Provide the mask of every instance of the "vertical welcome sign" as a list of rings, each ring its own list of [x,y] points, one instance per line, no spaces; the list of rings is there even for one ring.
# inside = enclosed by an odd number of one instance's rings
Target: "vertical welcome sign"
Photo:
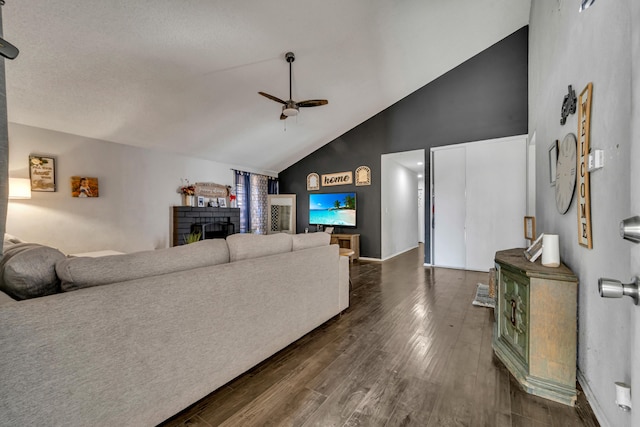
[[[592,250],[591,210],[590,207],[590,184],[588,168],[588,162],[590,139],[590,124],[591,108],[593,89],[593,84],[589,83],[582,92],[579,99],[578,132],[578,156],[577,160],[578,180],[577,184],[578,194],[578,244]]]

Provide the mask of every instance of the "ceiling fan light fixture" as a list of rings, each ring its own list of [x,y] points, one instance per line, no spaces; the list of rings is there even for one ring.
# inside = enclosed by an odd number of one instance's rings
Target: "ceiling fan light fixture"
[[[299,111],[297,108],[289,107],[285,107],[283,110],[283,114],[288,117],[297,116]]]

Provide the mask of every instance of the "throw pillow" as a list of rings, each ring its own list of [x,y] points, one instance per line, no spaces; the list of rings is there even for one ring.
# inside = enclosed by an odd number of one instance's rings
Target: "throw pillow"
[[[249,234],[235,234],[228,236],[226,240],[229,248],[230,260],[232,262],[238,261],[246,259],[262,257],[292,251],[292,236],[283,232],[278,234],[265,235]]]
[[[5,248],[0,264],[0,290],[17,300],[22,300],[54,294],[60,292],[60,284],[55,271],[55,263],[65,258],[64,254],[57,249],[33,243],[16,243]]]
[[[317,232],[313,233],[296,234],[292,236],[293,242],[293,251],[301,250],[316,247],[322,246],[326,246],[330,244],[331,236],[329,233],[323,232]]]

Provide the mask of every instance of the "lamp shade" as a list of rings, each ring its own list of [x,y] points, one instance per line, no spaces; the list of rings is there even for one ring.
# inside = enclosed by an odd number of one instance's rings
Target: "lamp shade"
[[[22,178],[9,178],[9,192],[8,199],[31,199],[31,194],[30,179]]]

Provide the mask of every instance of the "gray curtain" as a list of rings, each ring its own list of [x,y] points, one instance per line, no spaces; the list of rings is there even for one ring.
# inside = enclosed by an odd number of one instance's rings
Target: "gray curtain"
[[[236,190],[237,206],[240,210],[240,233],[251,233],[250,205],[251,201],[250,194],[250,173],[236,170],[234,170],[235,176],[235,184]]]
[[[0,242],[0,254],[2,253],[4,236],[6,225],[7,206],[8,196],[8,132],[7,113],[6,92],[5,69],[5,59],[0,59],[0,234],[3,238]],[[0,36],[2,33],[2,13],[0,7]]]
[[[278,182],[277,178],[269,177],[264,175],[234,170],[237,202],[240,209],[240,232],[244,233],[267,234],[268,194],[278,194]]]

